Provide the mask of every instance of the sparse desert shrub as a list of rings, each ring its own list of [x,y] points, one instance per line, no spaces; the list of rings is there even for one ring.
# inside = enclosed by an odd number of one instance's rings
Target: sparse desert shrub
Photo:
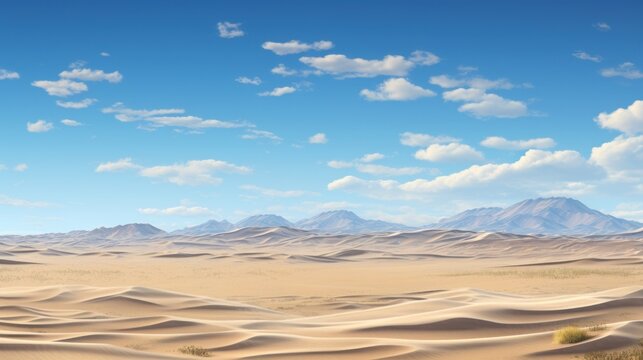
[[[554,341],[559,344],[569,344],[581,342],[590,338],[591,337],[587,330],[574,326],[568,326],[558,330],[554,334]]]
[[[610,352],[595,352],[589,353],[584,355],[584,360],[643,360],[643,341],[639,346],[624,350],[620,351]]]
[[[607,329],[607,326],[604,324],[596,324],[589,327],[589,331],[595,332],[602,331]]]
[[[195,356],[206,357],[210,357],[210,354],[208,350],[204,348],[192,345],[188,345],[182,347],[178,349],[181,353]]]

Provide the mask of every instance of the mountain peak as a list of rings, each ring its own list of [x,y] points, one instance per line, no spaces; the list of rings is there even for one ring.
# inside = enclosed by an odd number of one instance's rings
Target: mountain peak
[[[499,231],[523,234],[541,233],[546,234],[605,234],[625,232],[639,228],[642,224],[632,221],[616,218],[591,209],[577,199],[564,197],[549,197],[523,200],[504,209],[498,208],[494,210],[474,209],[466,211],[449,218],[441,220],[435,227],[454,229],[481,231]]]
[[[320,231],[332,233],[360,233],[392,231],[409,230],[412,228],[404,225],[375,220],[366,220],[360,217],[351,211],[345,210],[333,210],[324,212],[310,218],[302,220],[296,223],[296,226],[301,229],[307,230]]]

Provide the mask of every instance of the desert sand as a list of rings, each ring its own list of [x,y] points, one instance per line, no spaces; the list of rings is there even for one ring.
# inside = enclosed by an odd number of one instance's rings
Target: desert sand
[[[0,359],[182,359],[198,357],[181,353],[178,348],[191,345],[206,349],[214,359],[572,359],[594,351],[612,351],[637,345],[643,338],[643,239],[636,237],[590,238],[522,236],[508,234],[437,230],[366,235],[324,236],[291,229],[273,228],[269,229],[244,229],[220,235],[194,237],[178,236],[122,241],[63,238],[58,236],[0,237]],[[587,327],[593,337],[577,344],[562,345],[552,342],[553,331],[568,325]]]

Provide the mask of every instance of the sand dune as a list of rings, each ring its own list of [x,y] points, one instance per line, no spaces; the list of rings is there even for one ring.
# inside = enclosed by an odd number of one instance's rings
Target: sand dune
[[[178,359],[195,358],[178,350],[190,344],[205,349],[216,359],[571,359],[593,351],[609,351],[635,345],[643,338],[643,240],[635,239],[590,240],[576,237],[552,237],[436,230],[362,235],[321,235],[292,229],[272,228],[240,230],[214,236],[167,236],[144,240],[85,242],[55,237],[4,237],[0,243],[0,359]],[[578,344],[560,345],[552,342],[553,331],[571,324],[590,329],[591,338]]]

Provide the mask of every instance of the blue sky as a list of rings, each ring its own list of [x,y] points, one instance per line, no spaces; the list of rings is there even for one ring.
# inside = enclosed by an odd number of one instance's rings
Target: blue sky
[[[0,13],[0,83],[2,128],[0,142],[0,232],[21,234],[82,229],[133,222],[148,222],[169,230],[214,219],[238,220],[253,213],[278,213],[294,221],[325,210],[347,208],[364,217],[421,225],[471,207],[507,205],[532,196],[570,196],[604,212],[643,221],[643,65],[641,3],[637,1],[396,1],[326,1],[322,3],[253,1],[7,1]]]

